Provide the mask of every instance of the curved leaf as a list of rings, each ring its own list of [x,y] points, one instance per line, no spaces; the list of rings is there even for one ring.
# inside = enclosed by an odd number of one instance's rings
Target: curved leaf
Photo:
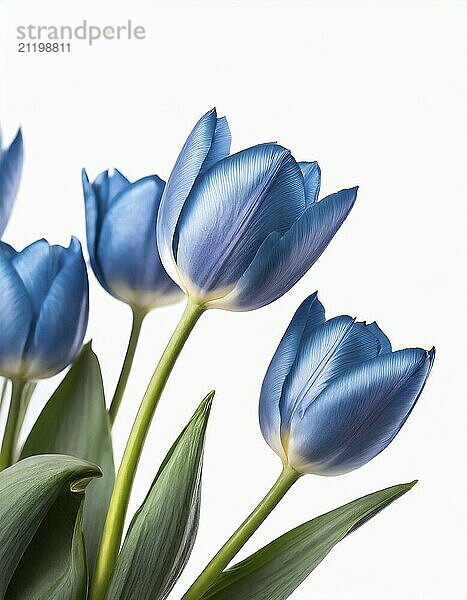
[[[191,553],[198,528],[200,497],[200,487],[205,433],[214,392],[206,397],[168,453],[158,472],[147,497],[133,519],[118,558],[112,580],[106,598],[110,600],[161,600],[167,597],[181,573]]]
[[[87,490],[83,516],[83,523],[89,572],[92,573],[115,477],[110,426],[106,407],[101,373],[98,360],[89,343],[84,346],[80,354],[67,374],[44,408],[25,443],[21,454],[21,458],[41,454],[66,454],[98,464],[104,475],[101,480],[92,482]]]
[[[50,512],[50,523],[57,523],[54,508],[57,502],[71,506],[76,502],[75,494],[83,492],[86,485],[91,479],[101,474],[96,466],[69,456],[55,455],[42,455],[28,458],[4,470],[0,474],[0,599],[4,597],[10,581],[24,554]],[[78,578],[83,576],[82,571]]]
[[[412,488],[416,482],[394,486],[365,496],[301,525],[278,538],[246,559],[223,572],[214,584],[201,600],[231,600],[235,599],[250,600],[286,600],[325,557],[338,542]]]
[[[84,498],[82,494],[71,495],[65,491],[58,498],[43,521],[23,556],[15,572],[8,588],[5,600],[81,600],[85,600],[87,591],[87,576],[86,555],[82,530],[82,512]]]

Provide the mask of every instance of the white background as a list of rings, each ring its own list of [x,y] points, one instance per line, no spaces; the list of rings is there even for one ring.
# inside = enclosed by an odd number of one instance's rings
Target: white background
[[[466,423],[464,321],[466,162],[466,4],[461,2],[332,2],[141,2],[1,1],[0,121],[8,140],[22,124],[26,147],[24,176],[14,216],[4,239],[20,247],[42,236],[64,244],[72,233],[84,240],[84,215],[79,170],[86,165],[90,176],[115,165],[132,179],[155,172],[166,179],[187,133],[199,116],[214,105],[230,119],[234,151],[262,141],[278,140],[302,160],[319,159],[323,174],[323,193],[360,184],[357,206],[322,258],[291,292],[271,306],[246,315],[214,311],[204,316],[188,343],[164,395],[146,445],[130,509],[136,510],[166,450],[207,391],[218,390],[207,439],[201,526],[194,554],[172,597],[179,598],[199,570],[258,501],[279,472],[279,461],[260,436],[257,418],[258,394],[265,368],[293,312],[304,297],[318,288],[328,316],[347,313],[369,321],[376,319],[398,348],[417,345],[439,349],[428,387],[406,426],[389,449],[361,470],[338,478],[303,477],[245,549],[243,556],[297,524],[373,490],[419,477],[415,489],[338,546],[292,597],[297,600],[459,600],[466,597],[465,563],[466,515]],[[71,54],[18,54],[15,28],[20,24],[79,25],[83,19],[100,26],[123,24],[129,19],[148,30],[145,41],[73,42]],[[101,361],[108,395],[113,391],[129,331],[130,311],[99,288],[91,273],[92,305],[89,332]],[[115,430],[116,456],[120,457],[138,403],[156,361],[182,310],[181,305],[154,312],[146,323],[128,393]],[[57,381],[41,383],[31,414],[36,414]]]

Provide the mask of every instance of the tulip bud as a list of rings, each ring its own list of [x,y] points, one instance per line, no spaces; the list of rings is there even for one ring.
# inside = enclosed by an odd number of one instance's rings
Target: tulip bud
[[[57,245],[51,245],[43,239],[33,243],[20,252],[15,251],[10,245],[0,242],[0,375],[14,379],[32,380],[49,377],[59,372],[74,360],[82,345],[88,321],[88,282],[86,268],[79,241],[73,237],[68,248]]]
[[[2,148],[1,131],[0,134],[0,237],[2,236],[9,220],[20,182],[23,160],[23,142],[21,130],[18,130],[16,136],[11,144],[8,148]]]
[[[149,176],[131,184],[117,169],[112,174],[102,172],[91,185],[83,169],[83,188],[85,201],[87,238],[88,250],[93,271],[101,285],[114,297],[130,305],[135,309],[142,309],[144,313],[153,308],[178,301],[182,296],[180,289],[169,277],[163,267],[157,251],[155,229],[157,213],[162,192],[165,184],[158,176]]]
[[[320,256],[351,210],[356,197],[356,188],[341,191],[317,202],[320,180],[318,163],[297,163],[288,149],[273,143],[262,144],[229,156],[230,134],[226,120],[217,118],[214,109],[202,117],[190,134],[179,156],[162,196],[157,225],[157,239],[162,261],[167,271],[193,301],[203,307],[242,311],[256,309],[272,302],[288,291],[308,270]]]
[[[375,323],[367,325],[347,316],[340,316],[326,321],[323,307],[315,293],[303,302],[295,314],[270,364],[263,383],[260,399],[260,424],[264,438],[281,459],[300,473],[310,473],[322,475],[336,475],[348,472],[364,465],[388,446],[404,424],[420,395],[433,364],[435,352],[414,348],[392,352],[389,340]]]

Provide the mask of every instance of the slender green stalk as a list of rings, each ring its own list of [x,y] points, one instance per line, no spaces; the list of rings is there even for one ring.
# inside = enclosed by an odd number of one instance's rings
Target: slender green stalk
[[[202,572],[183,597],[182,600],[200,600],[205,592],[210,588],[220,573],[224,570],[239,551],[259,527],[301,475],[289,466],[284,466],[280,476],[264,498],[207,565]]]
[[[143,321],[147,313],[146,311],[132,307],[133,318],[132,323],[132,327],[128,345],[121,372],[119,378],[111,403],[109,411],[109,417],[112,426],[114,423],[124,394],[132,366],[140,334]]]
[[[0,410],[1,412],[6,397],[7,395],[8,383],[8,379],[4,378],[2,382],[2,384],[0,394]]]
[[[15,437],[15,445],[17,446],[23,424],[30,401],[37,385],[37,382],[33,381],[26,381],[22,391],[20,406],[19,412],[16,424]],[[13,455],[12,462],[16,462],[17,456]]]
[[[12,380],[10,405],[0,455],[0,472],[8,467],[13,463],[16,446],[18,429],[18,425],[21,419],[22,411],[22,397],[26,382],[19,380]]]
[[[155,370],[142,401],[131,431],[117,475],[114,488],[109,507],[103,533],[90,593],[91,600],[103,600],[114,568],[119,549],[130,495],[137,467],[147,434],[161,395],[167,381],[175,363],[184,345],[204,309],[188,300],[185,310]]]

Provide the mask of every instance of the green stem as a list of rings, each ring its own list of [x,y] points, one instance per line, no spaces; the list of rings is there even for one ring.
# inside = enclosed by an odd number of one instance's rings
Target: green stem
[[[259,527],[301,475],[289,466],[284,466],[283,471],[269,492],[264,498],[208,564],[183,597],[182,600],[200,600],[220,574]]]
[[[7,378],[3,378],[2,385],[0,393],[0,412],[1,412],[6,396],[7,396],[8,380]]]
[[[22,391],[19,414],[18,415],[15,433],[15,442],[17,446],[23,424],[31,399],[36,387],[37,382],[33,381],[26,381],[24,387]],[[12,462],[16,462],[16,458],[14,455]]]
[[[26,382],[21,380],[12,380],[12,387],[10,405],[0,455],[0,472],[8,467],[13,463],[16,446],[19,422],[21,417],[22,409],[22,397]]]
[[[114,423],[124,394],[132,366],[140,334],[143,321],[147,313],[146,311],[132,307],[133,316],[131,332],[127,349],[120,375],[111,403],[109,411],[109,417],[112,426]]]
[[[90,593],[90,600],[103,600],[114,568],[120,545],[128,504],[137,467],[147,434],[161,395],[167,381],[175,363],[184,345],[204,309],[188,300],[185,310],[155,370],[142,401],[130,434],[117,475],[109,507],[105,524]]]

